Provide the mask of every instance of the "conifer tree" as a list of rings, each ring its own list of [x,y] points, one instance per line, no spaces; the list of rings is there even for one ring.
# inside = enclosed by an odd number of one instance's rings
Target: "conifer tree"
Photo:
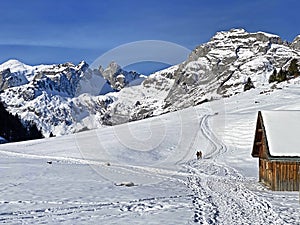
[[[297,77],[295,76],[299,76],[298,64],[298,60],[294,58],[295,59],[292,59],[290,64],[288,68],[289,75],[293,76]]]
[[[275,82],[276,80],[277,75],[277,71],[276,68],[275,68],[272,74],[269,78],[269,83]]]
[[[244,91],[251,90],[249,89],[255,88],[255,87],[250,77],[248,77],[246,84],[244,86]]]
[[[282,82],[286,80],[287,80],[287,72],[283,70],[281,69],[283,68],[281,68],[276,77],[276,79],[278,82]]]

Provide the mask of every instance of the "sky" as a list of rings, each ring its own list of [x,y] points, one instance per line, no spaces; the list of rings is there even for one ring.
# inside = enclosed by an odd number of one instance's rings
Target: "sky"
[[[17,59],[29,65],[70,62],[77,63],[83,60],[91,63],[101,55],[121,45],[144,40],[157,40],[175,43],[190,50],[203,43],[207,42],[217,31],[228,30],[232,28],[243,28],[250,32],[263,31],[280,35],[284,40],[291,41],[300,33],[299,27],[300,23],[299,16],[300,0],[254,0],[250,1],[232,0],[212,0],[208,1],[200,0],[153,0],[149,1],[137,0],[86,0],[82,1],[66,0],[53,0],[49,1],[33,0],[2,0],[0,6],[0,63],[10,59]]]

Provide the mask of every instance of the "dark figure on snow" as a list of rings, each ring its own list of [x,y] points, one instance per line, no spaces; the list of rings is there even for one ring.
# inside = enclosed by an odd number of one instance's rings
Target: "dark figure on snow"
[[[197,154],[197,159],[200,160],[198,159],[202,159],[202,152],[201,151],[197,151],[196,156]]]

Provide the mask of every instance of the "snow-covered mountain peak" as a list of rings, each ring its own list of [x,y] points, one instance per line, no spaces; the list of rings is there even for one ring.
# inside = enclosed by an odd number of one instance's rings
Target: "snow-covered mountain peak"
[[[28,80],[26,76],[32,68],[22,63],[17,60],[12,59],[0,65],[0,91],[2,91],[8,88],[14,87],[16,86],[20,86],[28,83]]]
[[[219,41],[223,41],[225,42],[229,40],[233,40],[233,41],[237,39],[241,40],[252,39],[252,40],[255,39],[262,42],[270,42],[276,44],[282,44],[283,42],[279,36],[274,34],[263,32],[261,31],[253,33],[248,32],[244,29],[241,28],[237,29],[232,29],[228,31],[221,31],[216,33],[210,40],[210,42]]]
[[[7,61],[0,65],[0,71],[7,70],[5,69],[10,69],[10,70],[12,73],[17,72],[28,70],[32,68],[32,67],[21,62],[15,59],[11,59]]]
[[[228,31],[220,31],[215,34],[211,39],[211,41],[214,40],[218,40],[223,38],[227,38],[233,36],[242,36],[248,34],[243,28],[234,28],[236,29],[232,29]]]
[[[114,61],[112,61],[103,72],[103,74],[109,76],[114,75],[121,70],[121,66],[119,65]]]
[[[232,29],[234,30],[218,32],[210,39],[210,41],[199,46],[194,49],[187,60],[179,66],[179,68],[175,73],[175,82],[166,100],[166,108],[171,105],[177,105],[177,108],[187,107],[193,104],[198,104],[213,98],[229,96],[243,91],[244,82],[249,78],[253,81],[255,86],[268,84],[269,77],[275,69],[279,69],[288,66],[292,58],[300,59],[300,53],[293,50],[290,46],[283,42],[279,36],[263,32],[250,33],[242,29]]]
[[[298,41],[300,40],[300,34],[298,35],[294,38],[293,42]]]
[[[119,91],[125,87],[129,85],[135,85],[139,84],[143,81],[144,77],[140,74],[136,72],[132,71],[126,71],[121,68],[122,67],[115,62],[113,60],[102,73],[103,77],[107,80],[108,80],[110,84],[113,89]],[[98,69],[100,70],[103,68],[101,67]]]
[[[84,73],[89,67],[88,63],[84,62],[86,61],[81,61],[76,67],[78,69],[83,71]]]

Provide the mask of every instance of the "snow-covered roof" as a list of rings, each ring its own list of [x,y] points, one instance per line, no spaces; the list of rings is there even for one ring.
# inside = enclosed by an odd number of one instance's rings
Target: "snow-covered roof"
[[[264,123],[267,138],[268,142],[269,150],[271,156],[279,156],[300,157],[300,111],[262,111],[262,115]]]

